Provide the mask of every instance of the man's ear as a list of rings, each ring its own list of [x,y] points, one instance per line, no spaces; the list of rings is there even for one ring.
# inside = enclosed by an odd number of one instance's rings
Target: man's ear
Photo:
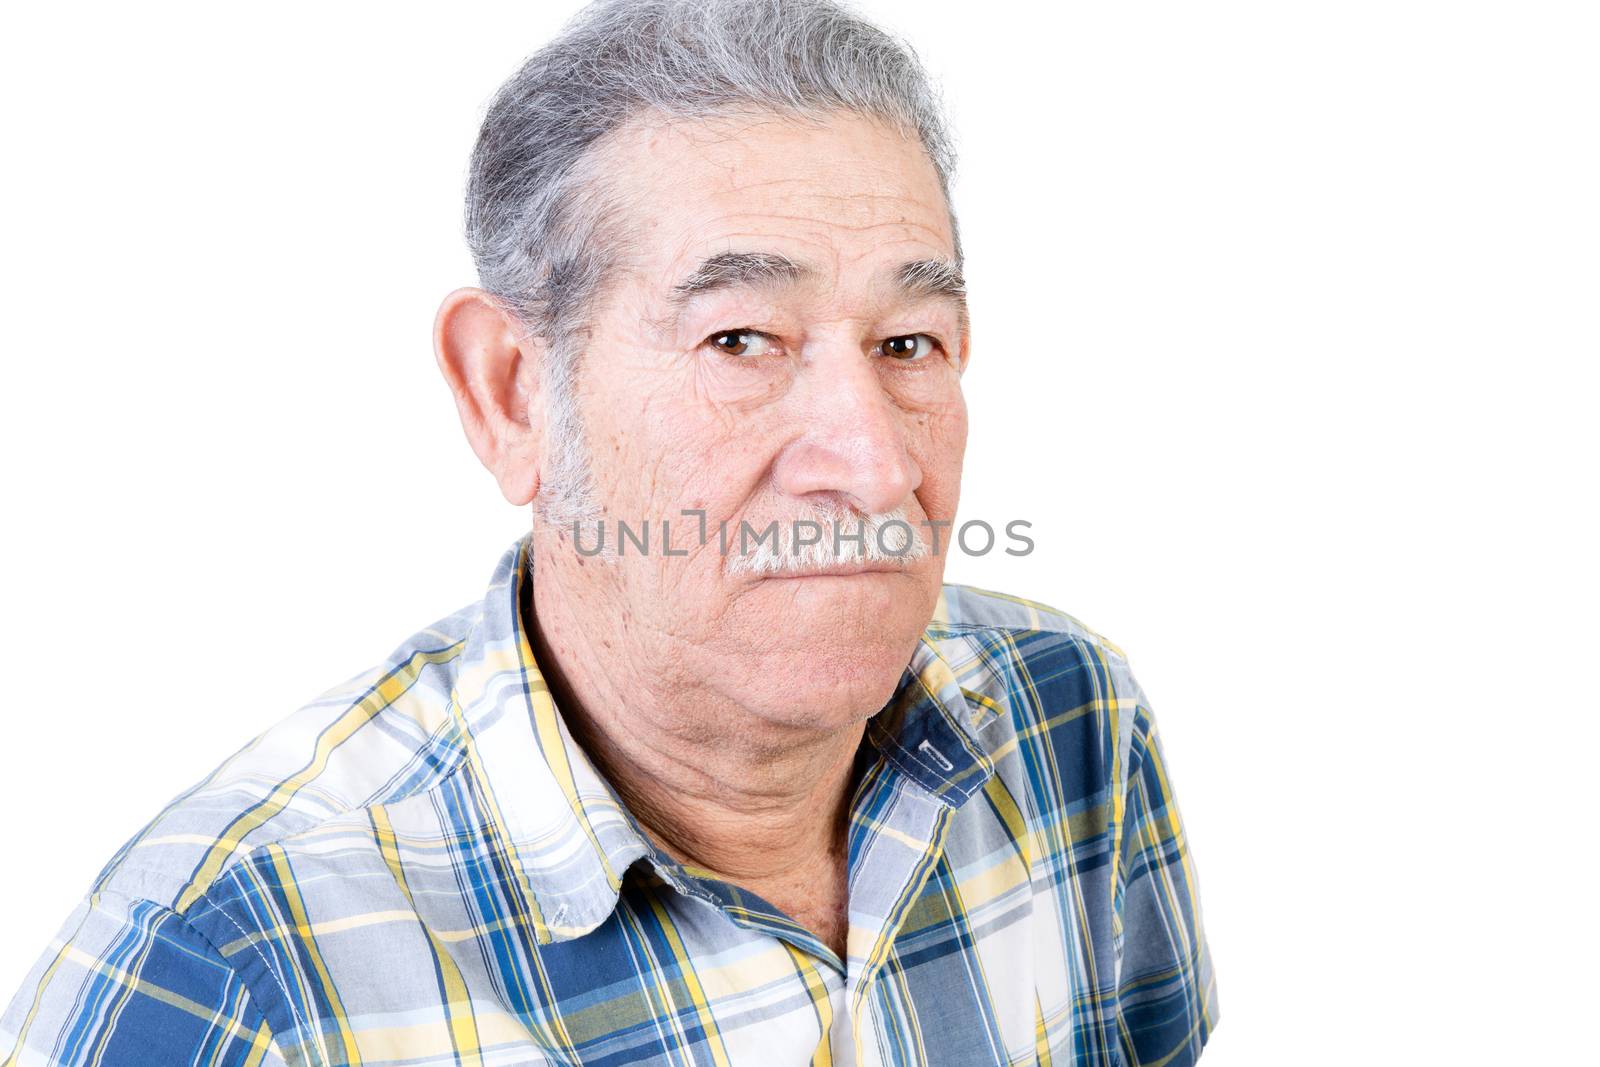
[[[540,339],[527,337],[519,321],[482,289],[462,288],[446,296],[435,319],[434,343],[437,362],[453,394],[464,431],[481,462],[494,475],[507,501],[519,506],[531,503],[538,491],[542,412],[538,409],[543,348]]]

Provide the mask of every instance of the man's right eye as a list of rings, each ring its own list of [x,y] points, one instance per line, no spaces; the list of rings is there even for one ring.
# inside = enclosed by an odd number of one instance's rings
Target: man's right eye
[[[765,354],[770,348],[767,338],[762,334],[752,330],[740,329],[719,332],[708,337],[707,342],[719,351],[732,356],[747,357]]]

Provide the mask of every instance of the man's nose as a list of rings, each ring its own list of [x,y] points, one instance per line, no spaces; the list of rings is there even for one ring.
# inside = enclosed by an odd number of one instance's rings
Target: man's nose
[[[774,471],[779,490],[797,497],[818,493],[839,494],[865,514],[882,514],[898,507],[920,486],[921,472],[907,448],[905,418],[886,392],[872,357],[846,350],[836,357],[808,360],[802,393],[804,432],[781,451]]]

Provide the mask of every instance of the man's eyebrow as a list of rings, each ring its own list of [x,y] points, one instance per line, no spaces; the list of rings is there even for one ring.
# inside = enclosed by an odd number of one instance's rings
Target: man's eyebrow
[[[707,258],[686,278],[673,287],[669,303],[680,313],[690,300],[705,293],[738,287],[759,286],[796,281],[812,273],[810,269],[780,254],[765,252],[723,252]],[[914,299],[942,298],[955,304],[963,328],[967,323],[966,283],[961,269],[949,260],[935,258],[905,262],[893,271],[893,284],[905,295]]]
[[[941,298],[949,300],[956,305],[963,327],[967,320],[966,285],[963,273],[955,263],[941,259],[926,259],[903,263],[894,273],[895,282],[905,294],[914,298]]]
[[[943,296],[964,301],[966,294],[965,279],[959,267],[950,261],[939,259],[926,259],[904,263],[894,272],[895,282],[910,296]]]
[[[705,293],[742,286],[753,286],[795,281],[809,273],[808,269],[779,254],[760,252],[723,252],[707,258],[686,278],[672,289],[671,304],[679,310],[690,300]]]

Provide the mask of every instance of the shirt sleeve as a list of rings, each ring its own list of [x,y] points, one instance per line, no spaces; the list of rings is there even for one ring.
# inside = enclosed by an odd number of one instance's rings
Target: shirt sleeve
[[[1211,958],[1204,934],[1196,873],[1153,717],[1142,703],[1136,711],[1130,748],[1122,840],[1119,855],[1115,900],[1120,940],[1118,992],[1120,1038],[1127,1064],[1181,1067],[1196,1062],[1218,1019],[1217,993]]]
[[[0,1065],[8,1067],[75,1067],[86,1064],[116,1067],[215,1065],[222,1067],[285,1067],[261,1013],[252,1002],[243,980],[200,933],[175,911],[153,902],[103,891],[81,902],[29,974],[0,1021]]]

